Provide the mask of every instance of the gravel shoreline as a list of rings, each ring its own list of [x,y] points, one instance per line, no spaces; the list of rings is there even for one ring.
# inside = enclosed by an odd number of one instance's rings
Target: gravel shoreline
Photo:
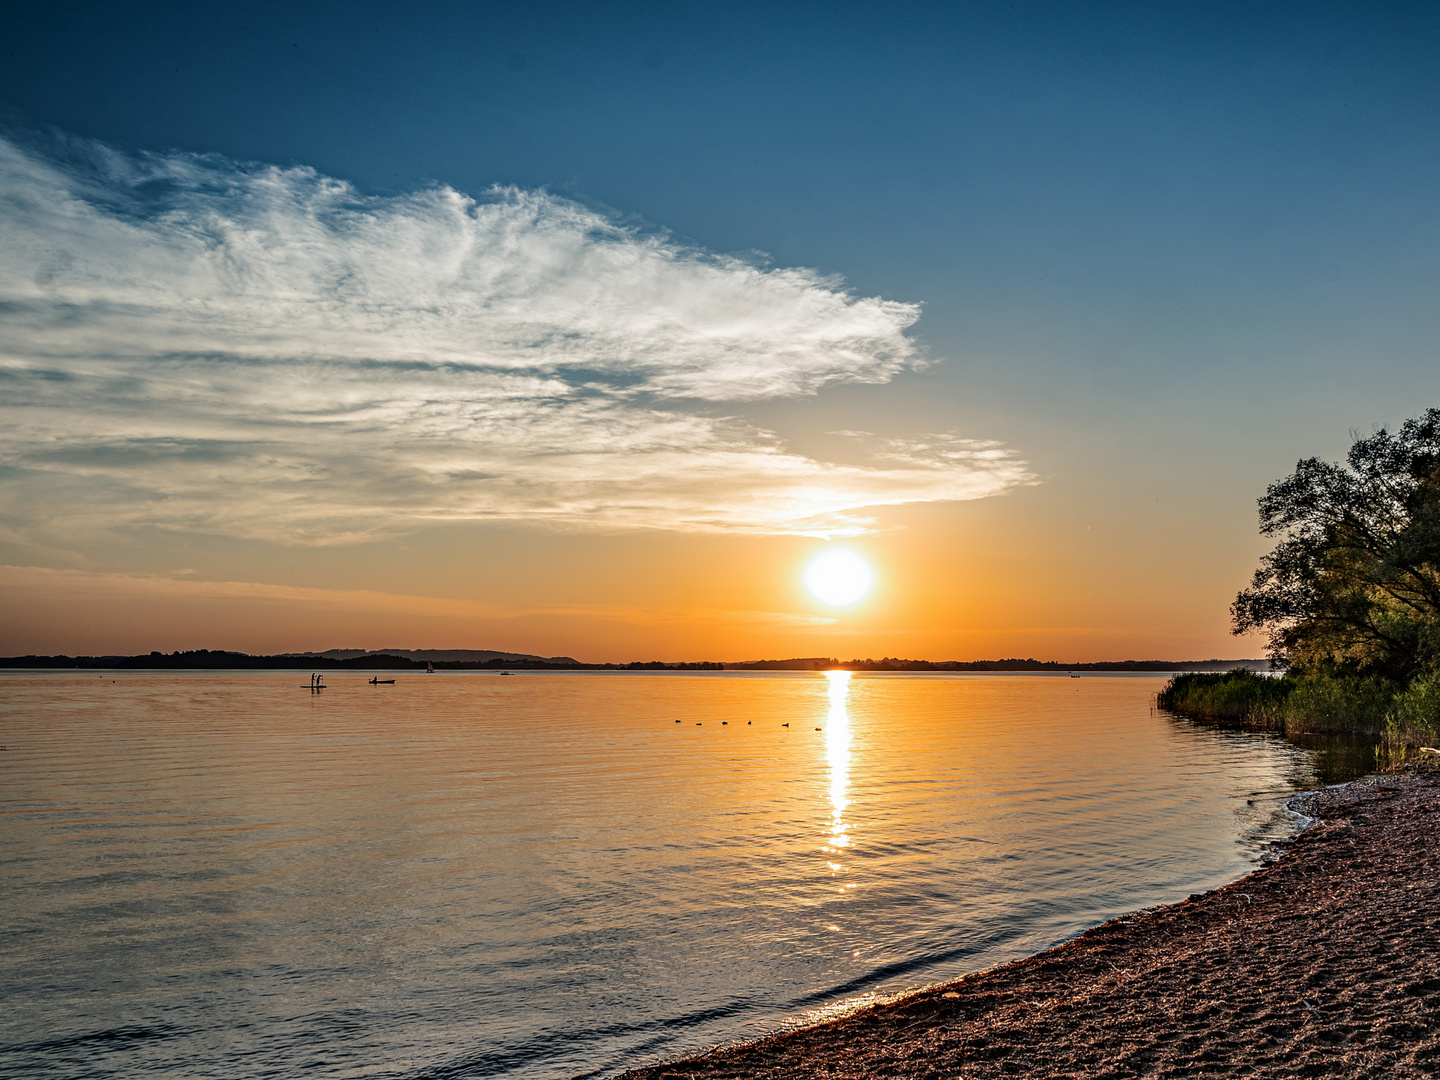
[[[843,1019],[673,1063],[628,1072],[624,1080],[766,1078],[916,1078],[922,1080],[1004,1077],[1435,1077],[1440,1073],[1440,782],[1432,773],[1369,779],[1316,793],[1302,807],[1316,822],[1289,845],[1281,859],[1232,884],[1181,903],[1118,918],[1044,953],[856,1013]]]

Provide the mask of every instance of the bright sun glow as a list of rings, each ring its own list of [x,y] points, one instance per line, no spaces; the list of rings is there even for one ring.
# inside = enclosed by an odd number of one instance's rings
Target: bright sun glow
[[[844,549],[823,552],[811,561],[805,571],[805,581],[812,594],[825,604],[839,606],[855,603],[869,591],[873,582],[873,575],[868,565],[855,553]]]

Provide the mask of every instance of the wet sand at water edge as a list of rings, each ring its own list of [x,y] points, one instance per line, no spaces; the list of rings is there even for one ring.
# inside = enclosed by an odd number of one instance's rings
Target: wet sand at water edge
[[[1280,860],[1226,887],[1185,901],[1112,920],[1048,952],[861,1011],[840,1020],[625,1075],[626,1080],[793,1078],[1190,1077],[1440,1077],[1440,777],[1431,772],[1370,779],[1312,795],[1302,808],[1317,821],[1287,846]]]

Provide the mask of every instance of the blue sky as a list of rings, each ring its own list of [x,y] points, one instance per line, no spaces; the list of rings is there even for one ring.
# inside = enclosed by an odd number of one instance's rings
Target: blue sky
[[[1099,650],[1118,648],[1115,627],[1159,604],[1176,610],[1174,625],[1146,623],[1158,649],[1224,648],[1224,608],[1265,545],[1254,535],[1254,497],[1303,455],[1340,456],[1351,432],[1413,416],[1440,398],[1437,340],[1440,16],[1413,5],[656,5],[131,5],[55,5],[20,11],[1,45],[0,102],[12,140],[51,161],[90,159],[96,140],[125,154],[173,153],[305,169],[349,183],[360,196],[403,200],[439,186],[482,198],[495,184],[545,192],[682,251],[840,277],[852,297],[920,307],[907,333],[922,361],[878,377],[873,367],[827,367],[818,390],[688,409],[695,422],[742,421],[808,460],[861,469],[876,446],[913,448],[932,433],[1005,448],[1020,466],[993,485],[1000,510],[962,502],[946,520],[904,521],[942,546],[964,533],[981,561],[1027,536],[1038,558],[1094,583],[1047,625],[1040,600],[1003,642]],[[74,550],[88,571],[165,573],[164,559],[122,555],[155,544],[113,537]],[[900,475],[895,502],[940,500],[950,489],[914,479]],[[1121,594],[1132,598],[1089,628],[1082,615]],[[43,563],[22,534],[8,564]],[[509,534],[476,533],[476,543],[514,554]],[[272,530],[226,526],[235,535],[274,538]]]
[[[777,263],[842,273],[854,290],[925,303],[924,340],[992,409],[1020,395],[1120,390],[1136,379],[1190,393],[1195,374],[1284,386],[1286,365],[1316,363],[1322,371],[1367,359],[1416,368],[1434,327],[1427,300],[1436,275],[1436,14],[1404,5],[1075,5],[646,7],[603,5],[257,5],[215,11],[200,5],[38,5],[9,33],[0,96],[20,120],[137,148],[215,152],[241,160],[307,165],[378,194],[439,182],[477,193],[496,183],[545,188],[653,225],[715,252],[764,252]],[[1364,425],[1390,416],[1374,408],[1345,422]]]

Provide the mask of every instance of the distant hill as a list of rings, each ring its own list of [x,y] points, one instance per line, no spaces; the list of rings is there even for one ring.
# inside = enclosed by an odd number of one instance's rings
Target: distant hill
[[[542,662],[551,664],[576,665],[579,661],[567,656],[543,657],[538,655],[513,652],[486,650],[415,650],[394,648],[373,650],[355,649],[332,649],[321,652],[287,653],[282,655],[300,657],[319,657],[338,660],[351,660],[364,657],[393,656],[425,662],[450,662],[483,663],[493,660]]]
[[[32,656],[0,658],[0,668],[197,669],[222,670],[304,669],[319,670],[425,670],[428,662],[438,670],[480,670],[501,668],[567,670],[595,666],[581,664],[569,658],[546,659],[515,653],[468,651],[443,652],[403,650],[408,655],[360,650],[334,650],[338,655],[318,653],[259,656],[220,650],[200,649],[129,656]],[[461,659],[440,659],[447,656]]]

